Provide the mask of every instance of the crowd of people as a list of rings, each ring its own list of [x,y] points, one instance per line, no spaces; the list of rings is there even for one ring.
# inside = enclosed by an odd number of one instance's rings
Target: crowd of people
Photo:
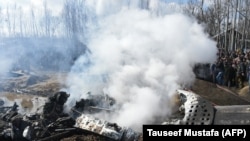
[[[250,84],[250,51],[246,52],[243,52],[239,50],[230,52],[219,51],[218,56],[218,58],[216,62],[212,64],[210,64],[210,80],[215,83],[229,87],[243,88],[246,84],[247,81],[249,86]]]

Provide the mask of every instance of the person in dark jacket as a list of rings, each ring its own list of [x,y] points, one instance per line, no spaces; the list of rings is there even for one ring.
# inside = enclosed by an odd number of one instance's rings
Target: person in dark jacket
[[[248,76],[248,80],[249,92],[250,94],[250,65],[249,63],[248,67],[247,71],[248,69],[247,73],[249,74],[247,74]]]
[[[232,87],[234,84],[234,80],[235,82],[234,78],[236,77],[236,70],[233,66],[233,64],[229,64],[229,66],[228,64],[226,68],[225,66],[225,85],[228,87]]]
[[[243,63],[243,58],[240,58],[240,61],[238,63],[237,73],[238,85],[239,88],[243,88],[244,87],[244,83],[245,71],[246,67],[244,61]]]

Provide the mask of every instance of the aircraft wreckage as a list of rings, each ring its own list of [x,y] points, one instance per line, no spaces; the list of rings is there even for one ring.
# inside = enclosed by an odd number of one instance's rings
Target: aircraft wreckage
[[[71,110],[70,114],[64,113],[64,105],[70,95],[65,92],[61,91],[56,93],[48,99],[44,105],[42,110],[39,109],[37,110],[42,112],[37,112],[33,114],[24,114],[18,113],[18,106],[16,102],[11,106],[8,107],[4,106],[4,101],[0,101],[0,121],[2,125],[0,127],[0,140],[19,141],[58,141],[66,137],[74,135],[87,135],[98,136],[101,140],[114,141],[134,141],[138,140],[143,135],[140,133],[135,131],[130,128],[120,126],[115,123],[113,123],[93,117],[89,114],[97,112],[104,109],[104,108],[97,107],[98,101],[104,98],[100,96],[96,96],[90,97],[93,99],[82,99],[76,102],[75,106]],[[109,98],[108,103],[112,104],[111,98]]]
[[[202,97],[198,95],[191,91],[181,90],[177,90],[177,92],[179,96],[179,111],[172,115],[173,116],[163,123],[165,125],[249,125],[250,123],[250,105],[240,105],[220,106],[214,105],[214,104]]]
[[[77,134],[79,135],[88,134],[101,137],[101,140],[116,141],[133,141],[142,140],[142,133],[137,132],[129,128],[120,126],[115,123],[113,123],[91,116],[91,113],[102,111],[111,111],[108,108],[99,106],[98,102],[102,101],[109,105],[115,104],[114,99],[106,96],[105,97],[99,96],[93,96],[88,99],[82,99],[76,102],[75,106],[71,109],[71,113],[64,113],[64,106],[69,96],[66,92],[60,91],[48,98],[44,105],[42,110],[38,109],[39,112],[32,114],[20,114],[18,111],[18,106],[15,102],[12,106],[8,107],[4,106],[4,101],[0,101],[0,118],[1,123],[0,130],[0,140],[19,141],[47,141],[52,140],[54,141]],[[250,105],[218,106],[190,91],[182,90],[177,90],[178,100],[177,111],[170,117],[166,121],[162,122],[162,125],[226,125],[241,124],[243,125],[250,124]]]

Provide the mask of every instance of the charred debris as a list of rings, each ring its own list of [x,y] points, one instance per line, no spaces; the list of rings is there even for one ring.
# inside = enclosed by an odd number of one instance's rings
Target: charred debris
[[[141,133],[136,132],[129,128],[119,126],[115,123],[111,123],[107,121],[96,118],[90,115],[93,113],[99,112],[104,110],[108,112],[111,110],[106,107],[104,108],[99,106],[98,101],[103,100],[105,104],[111,105],[115,102],[113,98],[107,97],[93,96],[88,99],[82,99],[76,102],[74,107],[72,108],[70,112],[66,113],[64,108],[67,100],[70,95],[63,91],[59,91],[53,95],[48,98],[42,109],[37,108],[37,112],[28,114],[23,114],[19,112],[19,107],[15,101],[13,106],[4,107],[4,101],[0,101],[0,140],[13,141],[60,141],[65,138],[78,135],[85,136],[91,136],[95,138],[90,140],[121,141],[134,141],[143,139]]]

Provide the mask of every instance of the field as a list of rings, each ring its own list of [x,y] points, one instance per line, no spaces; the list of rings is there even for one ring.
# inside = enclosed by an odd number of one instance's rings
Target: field
[[[26,113],[35,112],[39,111],[39,108],[43,106],[46,101],[48,97],[61,90],[61,88],[64,88],[67,76],[68,75],[64,72],[57,73],[53,72],[39,72],[33,73],[35,72],[30,73],[22,72],[12,72],[12,75],[6,76],[1,77],[2,80],[0,84],[1,88],[0,97],[6,102],[6,106],[12,106],[14,101],[20,106],[21,111]],[[222,86],[217,85],[200,79],[196,79],[192,87],[192,91],[210,101],[215,105],[250,105],[250,95],[248,89],[248,87],[245,83],[245,87],[243,89],[229,88]],[[73,135],[73,136],[62,139],[62,141],[72,141],[79,140],[77,141],[89,140],[94,141],[98,140],[102,140],[100,137],[92,135]]]

